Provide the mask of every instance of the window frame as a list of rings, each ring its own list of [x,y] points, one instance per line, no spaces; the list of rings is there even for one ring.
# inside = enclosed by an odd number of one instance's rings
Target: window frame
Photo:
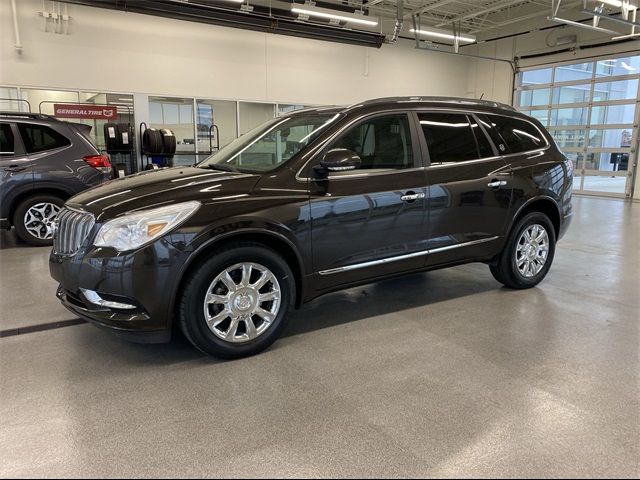
[[[496,135],[504,142],[504,146],[510,151],[502,156],[504,157],[510,155],[523,155],[548,149],[550,146],[549,140],[543,131],[533,122],[528,119],[513,116],[505,115],[494,113],[488,112],[490,113],[484,114],[489,117],[492,115],[506,117],[513,120],[520,121],[527,123],[533,127],[539,132],[545,143],[545,145],[537,148],[525,150],[517,152],[513,152],[511,148],[507,142],[497,129],[495,129]]]
[[[428,166],[431,167],[462,164],[470,162],[476,162],[480,160],[494,159],[500,156],[495,145],[483,126],[481,121],[474,112],[463,110],[424,108],[426,109],[419,109],[414,111],[416,124],[420,137],[421,143],[428,159]],[[469,129],[473,138],[476,149],[477,158],[458,161],[440,162],[436,163],[432,162],[431,153],[421,125],[419,115],[422,114],[431,114],[429,113],[440,114],[451,114],[464,116],[469,124]],[[477,123],[482,132],[492,149],[493,155],[488,157],[481,157],[478,140],[474,131],[471,125],[471,119]]]
[[[295,176],[296,180],[306,182],[314,178],[311,172],[314,166],[318,165],[332,144],[350,129],[358,126],[372,119],[380,117],[405,115],[407,118],[411,139],[414,162],[414,167],[403,169],[384,169],[384,171],[368,172],[364,169],[357,169],[345,172],[329,172],[327,179],[331,180],[355,179],[377,175],[395,175],[423,170],[427,166],[424,161],[421,139],[417,130],[415,114],[410,110],[399,108],[363,114],[354,118],[343,125],[323,142],[322,146],[318,150],[297,172]]]
[[[0,121],[0,124],[7,124],[13,136],[13,152],[0,153],[0,160],[5,159],[12,159],[17,157],[24,156],[24,148],[22,144],[22,140],[14,122]]]
[[[69,137],[50,125],[37,122],[26,121],[16,123],[16,130],[18,131],[23,148],[26,155],[33,156],[54,152],[58,152],[73,147],[73,141]],[[22,132],[19,125],[24,125],[28,128],[30,126],[35,126],[47,128],[55,132],[67,140],[69,144],[65,145],[46,149],[33,152],[29,152],[27,148],[27,144],[22,136]]]

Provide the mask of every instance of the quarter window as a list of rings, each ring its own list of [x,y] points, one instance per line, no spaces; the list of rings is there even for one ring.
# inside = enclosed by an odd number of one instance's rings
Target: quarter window
[[[480,156],[475,136],[467,116],[463,114],[449,113],[422,113],[418,114],[421,127],[428,147],[431,164],[436,164],[448,162],[457,162],[478,159]]]
[[[0,126],[0,153],[6,155],[14,153],[14,136],[11,129],[10,125],[3,122]]]
[[[342,148],[350,150],[358,154],[362,160],[360,169],[405,169],[414,167],[413,149],[408,119],[407,115],[401,114],[373,118],[351,128],[331,145],[329,149]]]
[[[504,140],[512,154],[543,148],[546,144],[546,140],[540,131],[532,124],[526,121],[510,117],[497,115],[488,115],[493,126]]]
[[[27,153],[34,153],[64,147],[70,145],[70,141],[62,135],[49,127],[41,125],[17,124]]]

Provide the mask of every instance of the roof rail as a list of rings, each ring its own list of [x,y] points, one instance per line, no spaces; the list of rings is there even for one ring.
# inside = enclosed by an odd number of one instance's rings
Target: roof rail
[[[466,105],[481,105],[504,109],[512,111],[517,111],[513,106],[490,100],[485,100],[469,98],[457,97],[431,96],[408,96],[404,97],[388,97],[369,100],[351,105],[348,109],[360,106],[372,105],[380,103],[395,102],[408,103],[417,102],[427,102],[453,104]]]
[[[56,118],[49,115],[38,113],[25,112],[5,111],[0,111],[0,117],[9,117],[28,118],[45,120],[46,119],[54,119]]]

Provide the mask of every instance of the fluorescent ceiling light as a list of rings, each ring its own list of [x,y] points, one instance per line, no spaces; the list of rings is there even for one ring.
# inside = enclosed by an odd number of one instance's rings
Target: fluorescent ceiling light
[[[323,8],[307,4],[294,4],[291,5],[291,12],[299,14],[307,15],[311,17],[318,17],[327,19],[338,20],[346,22],[372,26],[378,25],[378,19],[374,17],[371,17],[359,14]]]
[[[417,33],[421,35],[444,39],[455,41],[456,37],[453,33],[445,31],[428,28],[422,28],[418,30],[414,29],[409,30],[413,33]],[[459,42],[470,43],[476,42],[476,37],[471,35],[461,34],[457,36]]]
[[[625,3],[621,0],[598,0],[597,3],[603,3],[612,6],[620,8],[622,8]],[[628,2],[626,4],[626,8],[629,10],[636,10],[638,7]]]

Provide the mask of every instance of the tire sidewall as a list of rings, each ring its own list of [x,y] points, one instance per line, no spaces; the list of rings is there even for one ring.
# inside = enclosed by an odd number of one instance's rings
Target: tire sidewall
[[[554,260],[556,243],[555,230],[551,222],[547,216],[539,212],[533,212],[528,214],[520,220],[514,229],[510,239],[508,251],[506,252],[509,256],[510,275],[516,284],[522,288],[532,287],[541,282],[546,276]],[[527,228],[534,224],[538,224],[544,227],[547,232],[549,240],[549,250],[546,261],[540,272],[532,277],[524,277],[520,272],[517,266],[515,253],[517,248],[520,237]]]
[[[260,352],[272,344],[280,335],[286,326],[289,313],[293,307],[295,296],[295,281],[288,265],[277,253],[267,248],[256,246],[242,246],[216,253],[196,271],[183,292],[180,309],[180,324],[186,336],[204,353],[211,354],[220,358],[237,358],[252,355]],[[280,309],[271,327],[256,339],[243,343],[233,344],[218,338],[210,329],[205,321],[203,309],[204,298],[213,279],[225,269],[240,262],[250,262],[262,265],[270,270],[276,277],[280,285],[281,299]]]
[[[51,246],[53,243],[53,239],[47,239],[45,240],[34,237],[31,233],[29,233],[24,224],[24,217],[27,211],[34,205],[41,203],[49,203],[54,204],[62,208],[64,205],[64,200],[57,196],[44,194],[30,197],[20,203],[16,209],[14,214],[13,221],[17,236],[26,243],[36,246]]]

